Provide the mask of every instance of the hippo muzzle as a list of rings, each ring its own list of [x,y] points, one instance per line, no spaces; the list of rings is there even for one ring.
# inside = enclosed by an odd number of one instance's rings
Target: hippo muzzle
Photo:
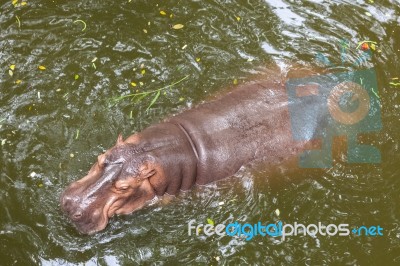
[[[152,166],[151,157],[145,154],[135,154],[132,150],[132,146],[124,144],[120,136],[116,146],[98,157],[98,162],[93,165],[89,172],[85,177],[70,184],[63,192],[60,199],[61,208],[80,232],[86,234],[91,234],[104,229],[108,222],[109,218],[116,214],[127,214],[143,207],[145,203],[154,198],[155,194],[153,189],[148,180],[152,176],[156,175],[155,167]]]

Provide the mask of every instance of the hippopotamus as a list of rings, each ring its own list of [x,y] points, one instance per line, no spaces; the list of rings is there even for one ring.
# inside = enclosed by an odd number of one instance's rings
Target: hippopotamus
[[[293,134],[289,109],[299,113],[307,113],[306,109],[313,101],[289,101],[286,85],[287,76],[273,72],[260,77],[253,81],[238,85],[224,94],[190,109],[168,118],[124,139],[119,135],[115,145],[103,154],[99,155],[96,162],[85,177],[70,184],[61,195],[61,208],[81,233],[92,234],[104,229],[113,215],[129,214],[146,206],[155,198],[165,195],[176,195],[181,191],[187,191],[197,185],[204,185],[233,175],[243,166],[256,162],[262,162],[267,165],[278,164],[298,156],[319,130],[319,125],[326,124],[327,117],[321,111],[327,104],[317,102],[313,108],[313,113],[321,113],[310,118],[311,122],[296,128],[297,133],[308,138],[298,139]],[[315,87],[303,88],[297,90],[298,96],[315,95]],[[340,112],[339,108],[329,108],[330,113]]]

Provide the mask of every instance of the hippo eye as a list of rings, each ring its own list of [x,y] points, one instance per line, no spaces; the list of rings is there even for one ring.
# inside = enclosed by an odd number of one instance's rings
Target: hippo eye
[[[115,189],[119,191],[123,192],[127,190],[128,190],[129,186],[130,185],[122,182],[120,183],[118,182],[114,184]]]
[[[129,187],[128,185],[126,186],[122,186],[117,188],[118,191],[123,192],[127,191]]]

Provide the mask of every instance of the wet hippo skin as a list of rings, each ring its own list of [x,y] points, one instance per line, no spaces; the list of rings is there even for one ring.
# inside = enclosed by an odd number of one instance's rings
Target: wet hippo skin
[[[141,132],[128,137],[125,141],[119,136],[116,145],[101,155],[85,177],[69,185],[61,195],[61,207],[80,232],[89,234],[104,229],[110,217],[116,214],[128,214],[143,207],[156,196],[161,196],[165,194],[176,195],[182,190],[190,190],[195,184],[203,185],[235,174],[242,166],[255,161],[263,161],[269,163],[278,163],[298,155],[305,144],[293,141],[290,124],[287,95],[281,78],[277,75],[264,80],[250,82],[239,86],[222,96],[148,127]],[[307,128],[311,135],[314,128]]]

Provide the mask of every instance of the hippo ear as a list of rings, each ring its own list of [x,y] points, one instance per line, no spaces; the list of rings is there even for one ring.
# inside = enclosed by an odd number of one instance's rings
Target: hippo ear
[[[149,162],[144,162],[140,167],[139,172],[140,170],[140,179],[143,179],[148,178],[152,176],[156,173],[156,170],[153,164]]]
[[[122,134],[119,134],[117,139],[116,146],[122,145],[124,141],[123,142],[123,138]]]

